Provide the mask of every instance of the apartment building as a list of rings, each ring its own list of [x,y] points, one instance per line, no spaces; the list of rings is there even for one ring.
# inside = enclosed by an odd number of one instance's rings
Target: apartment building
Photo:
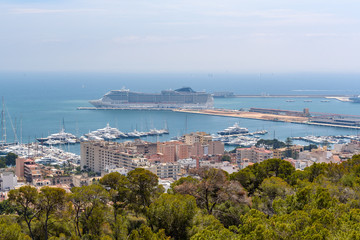
[[[250,147],[252,148],[239,148],[236,150],[237,158],[237,163],[240,169],[245,168],[243,167],[249,165],[249,163],[254,163],[261,162],[265,160],[273,158],[273,152],[269,150],[262,148]]]
[[[192,145],[195,143],[207,144],[212,141],[212,137],[208,134],[204,132],[194,132],[196,133],[192,133],[184,135],[184,140],[185,144]]]
[[[26,182],[33,183],[33,181],[40,180],[42,177],[41,170],[39,165],[35,163],[35,161],[31,159],[27,159],[24,163],[24,177],[26,180]]]
[[[141,157],[133,146],[127,143],[107,142],[103,141],[97,142],[81,142],[81,159],[80,163],[81,169],[90,169],[91,171],[101,173],[107,166],[124,167],[128,169],[134,169],[133,160]]]

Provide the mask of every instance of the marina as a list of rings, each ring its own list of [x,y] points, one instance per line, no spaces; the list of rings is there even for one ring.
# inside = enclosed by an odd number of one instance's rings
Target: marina
[[[24,144],[18,144],[12,145],[5,147],[0,148],[0,152],[4,155],[8,153],[13,153],[23,158],[35,158],[41,161],[49,162],[49,164],[54,165],[59,165],[71,163],[75,164],[79,164],[80,160],[80,155],[72,153],[63,149],[52,146],[47,146],[41,145],[35,142],[36,143]]]

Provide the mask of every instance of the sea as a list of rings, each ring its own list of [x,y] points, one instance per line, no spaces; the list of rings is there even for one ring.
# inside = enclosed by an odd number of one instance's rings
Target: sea
[[[358,130],[277,122],[192,114],[166,111],[130,110],[77,110],[77,107],[91,107],[87,100],[99,99],[110,90],[125,88],[139,92],[159,92],[166,89],[174,89],[189,85],[196,91],[205,91],[209,92],[230,91],[236,94],[251,95],[360,95],[360,74],[298,73],[264,73],[248,74],[226,73],[112,73],[90,72],[0,72],[0,97],[4,98],[5,106],[7,143],[16,141],[24,143],[34,142],[36,138],[45,137],[53,133],[58,133],[63,126],[66,131],[74,134],[79,137],[84,134],[97,129],[105,127],[107,123],[126,133],[134,130],[145,131],[154,128],[160,129],[167,126],[170,134],[157,137],[145,137],[146,141],[166,141],[189,132],[200,131],[215,133],[237,123],[242,127],[246,127],[250,131],[267,130],[268,134],[261,137],[267,139],[277,138],[283,140],[289,137],[312,135],[320,136],[339,135],[359,135]],[[253,107],[283,109],[301,111],[305,108],[309,108],[310,112],[322,112],[342,114],[360,115],[360,104],[348,102],[341,102],[331,98],[329,102],[321,102],[322,98],[274,97],[249,97],[247,98],[216,98],[214,104],[216,108],[239,109],[245,109]],[[79,153],[79,144],[67,146],[61,146],[67,151]]]

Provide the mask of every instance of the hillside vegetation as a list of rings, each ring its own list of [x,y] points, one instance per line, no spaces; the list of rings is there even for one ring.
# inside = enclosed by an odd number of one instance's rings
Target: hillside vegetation
[[[230,175],[219,169],[199,169],[193,177],[182,178],[172,184],[171,188],[165,194],[163,187],[159,185],[156,175],[144,169],[135,169],[126,176],[115,173],[108,174],[99,181],[89,186],[73,187],[70,194],[59,188],[43,187],[40,191],[28,185],[9,192],[9,199],[0,204],[0,239],[54,239],[100,239],[104,240],[117,239],[143,240],[188,239],[194,240],[217,239],[340,239],[360,239],[360,154],[351,159],[340,164],[315,164],[302,171],[296,171],[289,162],[278,159],[271,159],[253,165]]]

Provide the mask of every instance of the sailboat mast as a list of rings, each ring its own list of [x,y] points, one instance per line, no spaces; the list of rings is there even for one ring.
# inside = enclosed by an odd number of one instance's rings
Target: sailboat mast
[[[5,104],[4,97],[2,97],[2,103],[1,120],[1,127],[2,143],[5,144],[6,144],[7,139],[5,138],[7,138],[6,133],[6,127],[5,110]]]

